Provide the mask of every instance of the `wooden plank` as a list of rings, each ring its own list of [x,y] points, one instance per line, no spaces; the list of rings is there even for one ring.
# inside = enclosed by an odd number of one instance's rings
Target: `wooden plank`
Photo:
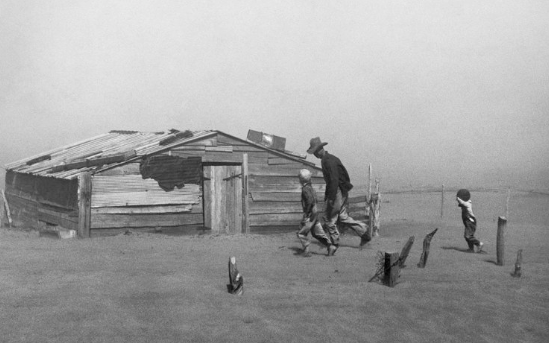
[[[216,147],[205,147],[205,151],[208,152],[219,152],[232,153],[233,151],[233,147],[231,146],[218,146]]]
[[[245,144],[247,145],[229,145],[232,146],[234,152],[239,152],[241,153],[246,152],[264,152],[265,150],[260,148],[249,145]]]
[[[302,213],[284,213],[282,214],[255,214],[257,215],[250,214],[250,226],[277,226],[282,225],[284,226],[289,225],[293,225],[298,226],[302,218]]]
[[[250,194],[252,199],[254,203],[256,202],[269,201],[267,202],[275,201],[280,202],[284,202],[301,201],[301,192],[251,192]]]
[[[92,215],[99,214],[150,214],[173,213],[202,213],[202,209],[201,206],[188,204],[186,205],[172,205],[150,206],[119,207],[112,207],[92,208]],[[193,210],[196,206],[197,210]]]
[[[202,214],[195,214],[191,213],[189,214],[97,214],[92,217],[91,226],[92,229],[110,228],[123,228],[146,227],[168,226],[191,225],[203,224],[203,218]]]
[[[318,183],[323,182],[323,175],[321,170],[313,168],[307,165],[275,165],[253,164],[249,164],[249,170],[250,174],[261,176],[283,176],[296,177],[301,169],[308,169],[311,173],[313,177],[317,177],[322,178],[322,180],[319,179]]]
[[[280,157],[269,157],[268,162],[269,165],[293,165],[300,166],[301,164],[299,162],[284,158]]]
[[[190,146],[182,145],[184,146],[179,146],[171,149],[171,153],[176,152],[182,151],[180,152],[193,151],[204,151],[206,150],[206,146],[204,145],[188,145]]]
[[[242,231],[247,234],[249,234],[250,226],[249,216],[250,214],[250,203],[249,186],[248,182],[249,178],[249,174],[248,153],[243,153],[242,176]]]
[[[213,184],[212,179],[213,175],[213,166],[203,166],[203,172],[204,176],[203,187],[204,191],[203,192],[204,199],[203,203],[204,211],[204,227],[211,228],[212,219],[211,216],[212,211],[213,191]]]
[[[91,204],[92,184],[91,175],[88,171],[80,174],[78,178],[78,225],[77,232],[79,237],[84,238],[90,238],[91,209]]]
[[[217,139],[216,137],[212,137],[207,139],[190,142],[183,145],[181,146],[217,146]]]
[[[257,214],[280,213],[302,213],[302,207],[301,202],[297,202],[255,202],[250,205],[249,214]]]

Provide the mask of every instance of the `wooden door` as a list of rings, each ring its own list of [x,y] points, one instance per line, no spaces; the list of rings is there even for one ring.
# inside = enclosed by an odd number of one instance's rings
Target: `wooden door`
[[[203,165],[204,179],[204,220],[205,226],[211,228],[212,233],[226,233],[228,234],[241,233],[242,229],[242,190],[241,171],[242,169],[240,165]]]

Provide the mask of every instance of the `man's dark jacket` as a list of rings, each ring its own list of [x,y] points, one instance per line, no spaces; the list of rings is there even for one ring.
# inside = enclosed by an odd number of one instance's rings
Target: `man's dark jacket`
[[[346,169],[340,160],[335,156],[325,152],[325,153],[321,160],[321,165],[326,186],[325,195],[325,200],[335,201],[338,187],[340,188],[343,196],[347,196],[349,191],[354,187],[350,182],[350,178]]]

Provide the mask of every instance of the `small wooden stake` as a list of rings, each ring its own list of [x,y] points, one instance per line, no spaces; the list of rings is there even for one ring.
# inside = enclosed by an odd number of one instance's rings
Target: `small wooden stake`
[[[405,262],[407,258],[415,239],[414,235],[413,237],[412,235],[408,240],[406,244],[404,246],[400,254],[399,262],[399,266],[400,268],[404,268],[405,266]]]
[[[504,217],[499,216],[498,221],[497,236],[496,245],[497,265],[502,266],[504,266],[504,234],[507,223],[507,219]]]
[[[392,287],[396,285],[398,280],[400,267],[399,266],[399,252],[387,252],[385,253],[384,276],[384,282],[387,286]]]
[[[238,271],[236,264],[236,257],[230,257],[228,262],[229,278],[230,282],[227,286],[228,292],[232,294],[239,295],[243,295],[243,282],[244,282],[243,278]]]
[[[515,265],[515,269],[513,273],[511,273],[512,276],[517,278],[521,277],[522,273],[521,273],[522,255],[522,249],[520,249],[517,253],[517,257]]]
[[[423,251],[419,262],[418,265],[419,268],[424,268],[426,264],[428,258],[430,247],[430,243],[432,239],[436,232],[437,232],[438,228],[436,228],[436,229],[427,235],[426,236],[423,242]]]

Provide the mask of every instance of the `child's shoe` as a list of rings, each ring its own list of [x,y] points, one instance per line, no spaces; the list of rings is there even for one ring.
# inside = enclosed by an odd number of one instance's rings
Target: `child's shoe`
[[[478,246],[477,254],[478,253],[479,253],[483,252],[483,248],[484,244],[483,242],[480,242]]]

